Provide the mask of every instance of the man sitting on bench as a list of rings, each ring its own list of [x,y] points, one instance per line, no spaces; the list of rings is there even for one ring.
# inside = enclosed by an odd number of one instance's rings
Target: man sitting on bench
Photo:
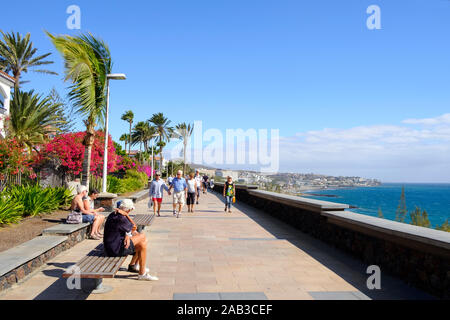
[[[117,209],[108,216],[104,229],[104,249],[107,256],[112,257],[133,255],[133,257],[127,271],[139,273],[138,280],[158,280],[157,276],[152,276],[148,273],[149,269],[145,267],[146,261],[147,240],[144,234],[136,232],[136,226],[133,221],[129,216],[129,212],[135,209],[133,202],[129,198],[121,201],[119,208]],[[139,266],[135,264],[139,262]]]

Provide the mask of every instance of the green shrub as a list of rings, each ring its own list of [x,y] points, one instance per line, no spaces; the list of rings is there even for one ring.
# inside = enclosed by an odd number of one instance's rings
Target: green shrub
[[[23,206],[22,215],[25,216],[34,216],[46,213],[50,213],[55,210],[56,210],[61,206],[67,206],[72,199],[70,191],[63,188],[42,188],[37,184],[33,185],[25,185],[12,187],[3,192],[4,194]]]
[[[0,196],[0,224],[8,224],[15,223],[19,222],[22,218],[23,209],[23,205],[14,199],[10,198],[6,196]]]
[[[142,172],[138,172],[135,170],[129,170],[126,174],[124,179],[120,179],[116,177],[112,176],[107,177],[108,188],[108,192],[115,193],[117,194],[130,192],[139,190],[143,188],[147,185],[148,180],[148,176]]]

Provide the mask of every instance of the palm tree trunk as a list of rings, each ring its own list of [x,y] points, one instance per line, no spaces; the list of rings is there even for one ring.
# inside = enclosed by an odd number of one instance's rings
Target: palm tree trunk
[[[186,173],[186,153],[187,141],[185,140],[182,142],[184,143],[183,156],[184,165],[183,169],[185,175]]]
[[[82,177],[81,184],[85,186],[89,186],[90,174],[91,152],[92,154],[92,145],[88,145],[90,146],[85,146],[85,151],[83,163],[82,168]]]
[[[130,121],[129,136],[129,150],[128,154],[130,154],[131,150],[131,136],[132,126],[132,122]]]
[[[85,146],[85,150],[83,163],[82,168],[82,175],[81,184],[85,186],[89,187],[90,173],[91,158],[92,148],[94,141],[95,132],[94,127],[87,122],[85,122],[87,127],[86,134],[83,140],[83,145]]]

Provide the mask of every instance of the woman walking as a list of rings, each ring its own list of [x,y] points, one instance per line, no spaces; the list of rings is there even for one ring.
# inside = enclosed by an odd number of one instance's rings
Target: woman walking
[[[229,176],[228,175],[227,180],[224,185],[223,195],[225,198],[225,210],[226,212],[228,207],[228,212],[231,213],[231,208],[233,201],[234,198],[236,194],[235,184],[234,183],[231,176]]]
[[[198,188],[197,181],[195,178],[193,173],[189,173],[189,178],[187,181],[188,193],[187,198],[188,212],[194,212],[194,207],[196,195],[198,190],[196,189]]]

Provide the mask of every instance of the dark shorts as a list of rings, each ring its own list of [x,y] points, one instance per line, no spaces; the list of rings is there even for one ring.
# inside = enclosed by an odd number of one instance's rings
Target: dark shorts
[[[193,193],[189,193],[188,191],[187,201],[187,205],[191,205],[195,204],[195,198],[196,194],[195,192]]]
[[[126,249],[123,243],[122,245],[121,252],[120,256],[124,256],[133,255],[135,254],[135,249],[133,241],[130,238],[130,244],[128,248]]]
[[[87,214],[83,214],[82,217],[82,222],[84,223],[88,223],[92,224],[95,218],[95,216],[93,215]]]

